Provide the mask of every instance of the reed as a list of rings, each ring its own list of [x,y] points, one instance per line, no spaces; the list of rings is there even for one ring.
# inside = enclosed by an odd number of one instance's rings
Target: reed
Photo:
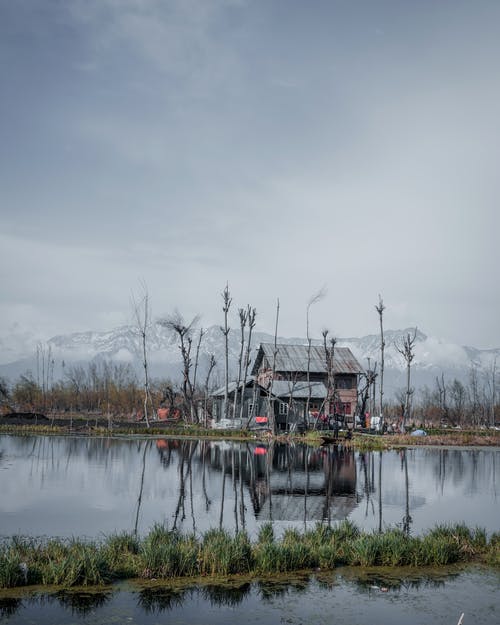
[[[0,543],[0,589],[35,584],[58,585],[63,587],[104,585],[115,579],[168,579],[199,576],[213,577],[240,574],[266,575],[314,568],[331,569],[341,565],[369,567],[428,566],[441,566],[461,561],[466,562],[480,559],[492,566],[500,566],[500,533],[493,534],[489,541],[484,530],[467,528],[464,524],[439,525],[419,537],[409,536],[400,529],[392,528],[382,532],[362,532],[351,522],[345,521],[332,527],[320,523],[313,529],[303,532],[288,528],[278,540],[275,536],[273,526],[269,522],[261,527],[256,541],[252,543],[246,532],[231,533],[222,529],[209,530],[199,537],[170,529],[160,524],[154,525],[146,536],[139,538],[130,533],[113,534],[99,542],[55,539],[45,540],[14,536]]]
[[[113,572],[115,577],[122,578],[128,578],[140,576],[141,568],[141,560],[139,555],[140,543],[137,537],[132,533],[124,532],[110,535],[104,542],[103,550],[109,569]]]
[[[251,571],[253,567],[253,558],[251,544],[248,536],[246,532],[238,532],[233,538],[227,530],[219,529],[209,530],[204,536],[200,556],[200,573],[203,575],[228,575],[238,573],[247,573]]]

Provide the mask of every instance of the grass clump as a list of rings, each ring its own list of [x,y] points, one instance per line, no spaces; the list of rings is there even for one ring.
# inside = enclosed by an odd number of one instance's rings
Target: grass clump
[[[107,584],[111,581],[112,577],[104,551],[93,543],[87,543],[77,540],[73,540],[61,558],[49,560],[48,565],[43,568],[42,579],[43,584],[53,584],[67,587],[76,586],[94,586]]]
[[[235,536],[231,536],[229,532],[223,529],[213,529],[206,532],[203,539],[200,556],[200,573],[203,575],[228,575],[238,573],[247,573],[251,571],[253,567],[253,557],[251,544],[248,536],[246,532],[237,532]]]
[[[141,576],[147,579],[158,578],[182,577],[196,575],[198,571],[198,564],[199,544],[193,535],[182,536],[177,530],[168,530],[164,525],[156,524],[143,541],[140,550],[142,569]]]
[[[141,571],[141,560],[139,555],[140,547],[140,543],[137,537],[132,533],[123,532],[109,536],[105,541],[103,547],[104,554],[110,570],[113,571],[115,577],[124,578],[138,577]]]
[[[370,567],[439,566],[479,559],[493,566],[500,566],[500,533],[493,534],[489,541],[484,530],[477,528],[471,529],[462,524],[437,526],[420,537],[411,537],[396,527],[381,532],[362,532],[349,520],[333,526],[319,524],[313,529],[303,532],[288,528],[278,540],[271,523],[263,524],[253,544],[246,532],[231,533],[222,529],[211,529],[200,537],[171,530],[160,524],[155,525],[145,537],[139,538],[131,533],[114,534],[98,542],[52,539],[46,541],[15,536],[0,543],[0,589],[32,584],[58,585],[64,587],[105,585],[114,579],[162,579],[201,576],[227,576],[237,574],[272,574],[315,568],[332,569],[340,565]]]
[[[495,532],[491,537],[486,554],[486,563],[492,566],[500,567],[500,532]]]

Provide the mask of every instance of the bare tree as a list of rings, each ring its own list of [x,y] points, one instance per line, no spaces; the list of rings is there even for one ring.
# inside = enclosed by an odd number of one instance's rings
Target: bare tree
[[[455,423],[460,423],[463,421],[466,401],[466,390],[462,382],[455,378],[451,383],[448,390],[451,402],[452,412]]]
[[[365,380],[365,386],[360,389],[358,402],[360,407],[359,411],[361,415],[365,415],[367,405],[370,418],[370,421],[374,413],[376,380],[378,375],[377,372],[377,362],[375,362],[372,368],[371,362],[371,358],[367,357],[368,364],[367,369],[363,376]],[[370,428],[371,423],[368,424],[364,423]]]
[[[240,419],[243,419],[244,401],[244,396],[248,372],[248,370],[250,363],[250,355],[252,336],[253,330],[256,324],[256,308],[251,308],[249,304],[247,307],[247,321],[249,330],[248,335],[244,364],[243,385],[242,397],[240,409]]]
[[[196,389],[197,375],[199,362],[199,356],[202,340],[206,332],[203,328],[200,328],[198,336],[198,340],[196,348],[194,368],[193,379],[193,387],[195,393]]]
[[[441,374],[441,380],[436,376],[436,382],[441,419],[447,421],[448,419],[447,393],[447,390],[444,378],[444,373]]]
[[[322,287],[316,294],[312,295],[308,302],[306,309],[306,327],[307,349],[307,378],[308,394],[304,419],[304,424],[306,427],[309,414],[309,409],[311,398],[310,371],[311,352],[312,342],[309,330],[309,314],[311,306],[323,299],[326,294],[326,288]]]
[[[240,325],[240,351],[238,361],[238,373],[234,392],[233,411],[233,418],[236,418],[238,401],[239,390],[243,366],[243,359],[245,344],[245,330],[248,319],[248,309],[240,308],[238,310]],[[244,386],[241,393],[242,402],[243,404],[244,392]]]
[[[204,386],[205,393],[204,394],[204,417],[205,421],[204,425],[207,426],[208,408],[208,399],[210,378],[213,371],[216,365],[216,360],[214,355],[210,353],[208,368]]]
[[[332,402],[335,402],[336,389],[335,386],[334,361],[335,355],[335,347],[338,340],[332,336],[328,342],[328,329],[324,329],[322,332],[323,340],[323,345],[325,352],[325,356],[327,372],[327,389],[326,406],[330,412]],[[334,411],[335,413],[335,406]]]
[[[276,435],[276,421],[274,411],[274,397],[272,393],[272,389],[276,371],[276,359],[278,351],[277,342],[279,315],[280,303],[278,297],[276,308],[275,328],[274,337],[274,346],[273,353],[272,372],[270,382],[268,388],[268,398],[267,415],[271,431]]]
[[[478,372],[476,366],[472,365],[469,373],[470,401],[471,419],[473,424],[477,426],[479,424],[480,404],[481,406],[479,391],[479,385]]]
[[[379,294],[379,303],[375,307],[376,310],[379,316],[380,332],[380,355],[381,353],[380,368],[379,395],[380,397],[379,408],[380,426],[383,427],[383,422],[384,418],[383,413],[383,398],[384,390],[383,386],[384,380],[384,355],[385,343],[383,327],[383,313],[385,309],[381,296]]]
[[[199,317],[195,316],[190,323],[186,323],[179,312],[175,311],[171,316],[166,319],[159,322],[163,326],[176,333],[180,341],[179,346],[181,353],[183,364],[183,374],[182,391],[184,402],[184,413],[189,416],[191,422],[195,422],[196,418],[193,399],[194,395],[194,387],[191,378],[191,374],[192,362],[191,355],[194,327],[198,321]]]
[[[228,394],[229,384],[229,351],[228,340],[230,329],[228,325],[228,315],[232,300],[229,289],[228,284],[226,286],[222,294],[223,302],[224,325],[221,329],[225,339],[225,380],[224,403],[224,418],[227,419],[229,414]]]
[[[144,399],[143,404],[145,421],[148,428],[150,427],[148,412],[148,407],[151,411],[151,416],[154,416],[154,410],[150,387],[147,351],[148,334],[150,330],[150,312],[149,295],[145,283],[142,283],[142,297],[138,302],[132,294],[132,301],[136,324],[136,328],[141,339],[143,361],[144,379]]]
[[[396,348],[403,357],[406,363],[407,373],[406,398],[405,399],[405,408],[402,421],[402,430],[405,430],[407,420],[410,418],[411,399],[414,389],[411,388],[410,383],[410,379],[411,363],[414,358],[414,349],[416,338],[417,328],[414,328],[413,336],[409,331],[399,344],[396,344]]]

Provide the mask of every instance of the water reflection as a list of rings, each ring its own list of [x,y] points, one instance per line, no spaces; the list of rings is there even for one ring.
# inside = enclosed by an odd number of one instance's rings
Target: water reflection
[[[102,608],[105,604],[109,602],[112,597],[112,593],[108,591],[84,591],[62,590],[52,595],[46,595],[49,601],[56,602],[62,607],[68,608],[72,615],[85,616],[89,614],[98,608]]]
[[[449,623],[452,617],[457,620],[461,612],[465,612],[467,622],[472,619],[476,625],[492,625],[498,622],[498,572],[471,570],[459,573],[444,570],[437,574],[391,577],[345,569],[340,574],[336,572],[301,575],[291,579],[260,580],[221,585],[211,584],[173,588],[162,586],[132,590],[122,587],[114,592],[91,593],[71,592],[25,595],[22,599],[0,598],[0,622],[15,625],[31,622],[55,625],[70,622],[101,625],[114,622],[136,622],[144,625],[167,621],[196,623],[214,622],[231,624],[236,621],[243,625],[257,621],[266,625],[278,622],[302,622],[324,624],[333,618],[339,625],[355,622],[368,625],[375,622],[417,624],[422,622],[442,624]]]
[[[420,448],[398,451],[360,453],[339,445],[318,448],[297,444],[195,440],[27,437],[0,436],[0,514],[2,534],[57,535],[61,536],[84,535],[95,537],[123,530],[144,534],[156,521],[184,531],[202,532],[213,527],[223,527],[233,530],[245,529],[254,537],[262,523],[272,521],[278,533],[286,527],[306,528],[318,522],[332,523],[347,517],[363,528],[379,530],[396,525],[409,533],[418,533],[437,524],[460,521],[486,528],[489,532],[498,530],[498,509],[497,488],[500,466],[498,449],[442,449]]]

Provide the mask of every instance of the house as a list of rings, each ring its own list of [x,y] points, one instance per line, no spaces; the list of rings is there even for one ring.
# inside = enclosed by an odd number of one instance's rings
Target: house
[[[274,398],[276,423],[280,429],[287,429],[293,423],[309,421],[330,415],[338,415],[352,420],[356,406],[358,380],[363,369],[350,350],[345,347],[337,347],[331,352],[323,346],[317,346],[278,344],[275,349],[274,344],[262,343],[258,350],[252,372],[257,384]]]
[[[245,384],[241,381],[239,385],[234,381],[228,384],[228,401],[227,418],[225,418],[224,400],[226,390],[224,385],[211,393],[212,403],[211,411],[214,427],[224,428],[240,428],[245,426],[249,418],[259,414],[260,402],[260,398],[263,390],[256,385],[254,376],[249,376]],[[234,415],[234,402],[236,390],[238,388],[238,393],[236,411]],[[243,400],[243,410],[240,408]]]
[[[332,360],[323,346],[292,345],[280,344],[276,346],[276,352],[273,344],[263,343],[259,346],[251,375],[246,382],[245,387],[242,394],[243,383],[238,386],[237,411],[233,416],[234,398],[237,384],[233,382],[228,385],[228,418],[236,421],[235,426],[244,425],[249,419],[265,425],[267,421],[262,421],[272,412],[278,429],[287,430],[300,423],[311,424],[320,420],[325,420],[331,415],[352,420],[356,406],[358,379],[363,369],[348,348],[335,347]],[[212,393],[212,411],[214,420],[218,422],[225,417],[224,404],[225,388],[223,387]],[[241,410],[241,397],[243,393],[243,410]]]

